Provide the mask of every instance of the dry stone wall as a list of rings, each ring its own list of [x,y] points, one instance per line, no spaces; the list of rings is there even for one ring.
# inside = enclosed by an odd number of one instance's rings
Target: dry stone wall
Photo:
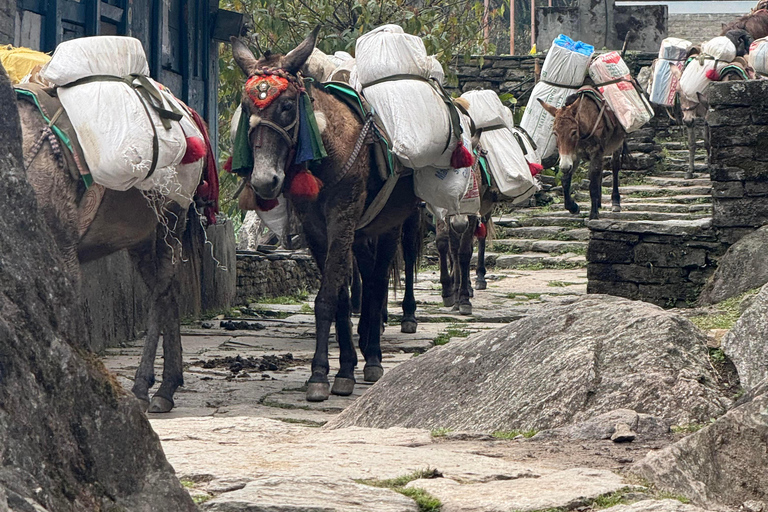
[[[253,251],[237,251],[237,304],[247,304],[260,298],[293,295],[303,291],[314,291],[318,289],[320,284],[320,273],[314,261],[309,253],[305,251],[277,251],[273,253],[261,253]]]

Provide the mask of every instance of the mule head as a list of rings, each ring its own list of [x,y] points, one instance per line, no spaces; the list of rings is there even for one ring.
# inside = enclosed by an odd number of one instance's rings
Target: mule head
[[[737,56],[741,57],[749,53],[749,49],[754,39],[750,33],[742,29],[733,29],[735,30],[730,30],[724,34],[734,45],[737,51]]]
[[[266,55],[259,60],[239,38],[231,38],[233,55],[235,61],[248,78],[242,97],[242,116],[248,116],[248,139],[253,157],[253,168],[248,182],[257,195],[263,199],[275,199],[282,191],[286,170],[290,165],[298,134],[298,115],[300,96],[303,89],[303,82],[299,73],[314,49],[320,27],[318,26],[294,49],[285,55]]]
[[[556,138],[559,157],[559,167],[562,172],[566,173],[570,172],[577,158],[577,148],[580,140],[579,123],[574,112],[569,107],[579,100],[572,101],[562,108],[557,108],[538,98],[539,102],[546,111],[555,118],[553,129]]]

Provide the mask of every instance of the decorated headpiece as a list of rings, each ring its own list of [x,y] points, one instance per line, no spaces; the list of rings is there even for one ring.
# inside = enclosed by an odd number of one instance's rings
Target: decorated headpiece
[[[286,78],[274,75],[253,75],[247,81],[245,87],[245,92],[259,110],[265,109],[283,92],[288,88],[289,82]]]

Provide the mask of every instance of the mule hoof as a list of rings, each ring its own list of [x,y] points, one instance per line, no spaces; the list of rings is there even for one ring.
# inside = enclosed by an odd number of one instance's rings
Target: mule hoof
[[[364,368],[364,382],[376,382],[382,377],[384,372],[382,367],[377,365],[375,366],[366,364]]]
[[[470,304],[462,304],[460,305],[459,306],[459,313],[462,315],[472,315],[472,305]]]
[[[328,399],[330,395],[330,387],[329,383],[325,382],[326,383],[309,383],[307,388],[306,397],[307,402],[320,402],[324,401]]]
[[[621,206],[619,205],[613,205],[612,208],[612,212],[618,213],[622,211]]]
[[[332,394],[340,396],[349,396],[353,393],[355,384],[355,380],[354,379],[339,377],[335,377],[333,386],[331,390]]]
[[[413,321],[403,321],[401,324],[401,332],[404,333],[412,334],[417,332],[417,322]]]
[[[455,302],[452,308],[452,312],[458,312],[459,310],[459,304]]]
[[[174,406],[174,402],[172,401],[157,395],[155,395],[149,404],[148,413],[166,413],[171,411]]]
[[[455,304],[456,300],[454,296],[451,296],[447,297],[443,297],[443,305],[446,307],[451,307]]]
[[[486,290],[487,288],[487,282],[484,280],[476,280],[475,285],[475,289],[478,290]]]
[[[150,403],[148,399],[144,399],[140,398],[137,397],[137,401],[142,412],[146,413],[148,411]]]
[[[573,206],[569,207],[567,207],[568,210],[571,214],[576,215],[580,213],[580,208],[578,204],[574,202]]]

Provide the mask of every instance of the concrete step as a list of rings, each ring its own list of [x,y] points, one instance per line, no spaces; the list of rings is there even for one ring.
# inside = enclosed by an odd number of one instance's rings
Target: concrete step
[[[559,254],[571,253],[578,254],[585,254],[587,246],[587,241],[540,240],[536,239],[494,239],[490,245],[491,252],[510,254],[509,253],[517,254],[534,252],[536,253]]]
[[[496,238],[503,239],[509,238],[522,239],[557,240],[566,241],[585,241],[589,239],[589,230],[585,228],[574,229],[560,226],[540,226],[518,227],[502,227],[496,226]]]

